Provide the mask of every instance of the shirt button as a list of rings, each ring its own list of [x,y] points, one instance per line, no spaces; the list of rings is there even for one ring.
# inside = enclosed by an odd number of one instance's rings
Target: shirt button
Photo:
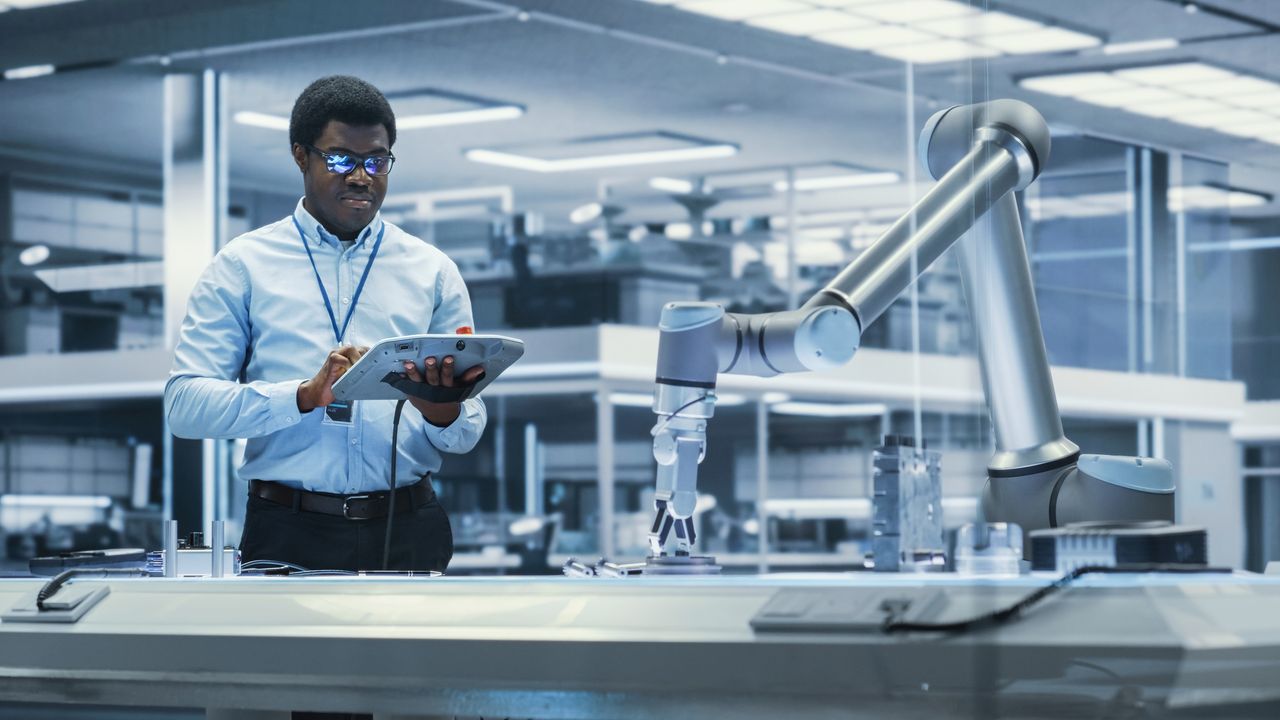
[[[358,439],[353,438],[351,441],[352,446],[353,445],[357,445],[358,443]]]
[[[344,304],[348,304],[349,302],[349,298],[345,297],[342,298],[342,303]]]

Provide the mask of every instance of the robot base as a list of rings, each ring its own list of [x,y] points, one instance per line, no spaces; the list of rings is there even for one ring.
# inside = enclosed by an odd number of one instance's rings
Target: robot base
[[[1171,465],[1167,461],[1151,458],[1107,456],[1089,454],[1061,467],[1013,477],[989,477],[982,498],[982,513],[987,522],[1016,522],[1024,532],[1024,557],[1029,557],[1030,535],[1033,530],[1063,526],[1070,523],[1086,521],[1106,521],[1130,523],[1158,520],[1173,522],[1174,516],[1174,489]]]
[[[647,575],[701,575],[720,574],[722,567],[715,563],[715,558],[711,556],[651,556],[646,559],[642,574]]]

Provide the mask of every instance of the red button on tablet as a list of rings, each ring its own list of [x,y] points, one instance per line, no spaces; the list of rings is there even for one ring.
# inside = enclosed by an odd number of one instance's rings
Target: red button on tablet
[[[455,334],[460,335],[470,335],[474,334],[473,329],[469,326],[462,326],[455,329]]]

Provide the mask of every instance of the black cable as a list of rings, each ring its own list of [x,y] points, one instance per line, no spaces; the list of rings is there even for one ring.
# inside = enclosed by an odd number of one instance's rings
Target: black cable
[[[147,577],[147,572],[141,568],[115,569],[95,569],[81,568],[65,570],[45,583],[37,594],[36,601],[36,606],[39,611],[45,611],[45,602],[56,594],[66,583],[75,578],[96,578],[105,579],[115,577]]]
[[[1015,619],[1023,612],[1086,574],[1122,574],[1151,572],[1172,573],[1196,573],[1231,572],[1225,568],[1216,568],[1199,565],[1153,564],[1128,564],[1115,566],[1083,566],[1075,569],[1024,597],[1008,607],[964,620],[938,623],[905,621],[897,621],[893,615],[886,618],[882,631],[887,633],[921,631],[955,633],[973,631],[998,626]]]
[[[398,452],[398,430],[403,408],[408,398],[402,398],[396,403],[393,419],[393,429],[391,442],[390,473],[389,481],[390,489],[390,495],[385,534],[382,570],[388,570],[392,535],[393,521],[395,512],[397,460]],[[424,478],[422,482],[430,482],[429,478]]]
[[[710,394],[704,394],[688,402],[678,408],[672,413],[661,423],[657,425],[651,431],[651,435],[656,435],[659,433],[682,412],[692,406],[707,399]]]

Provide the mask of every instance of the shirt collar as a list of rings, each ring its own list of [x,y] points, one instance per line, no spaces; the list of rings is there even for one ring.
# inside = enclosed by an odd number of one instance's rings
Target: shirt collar
[[[336,247],[341,247],[339,239],[324,228],[322,224],[304,207],[303,200],[299,199],[293,217],[296,222],[302,229],[306,240],[316,246],[327,243]],[[370,223],[357,235],[355,246],[361,246],[368,238],[376,236],[376,233],[381,231],[383,221],[380,210]]]

